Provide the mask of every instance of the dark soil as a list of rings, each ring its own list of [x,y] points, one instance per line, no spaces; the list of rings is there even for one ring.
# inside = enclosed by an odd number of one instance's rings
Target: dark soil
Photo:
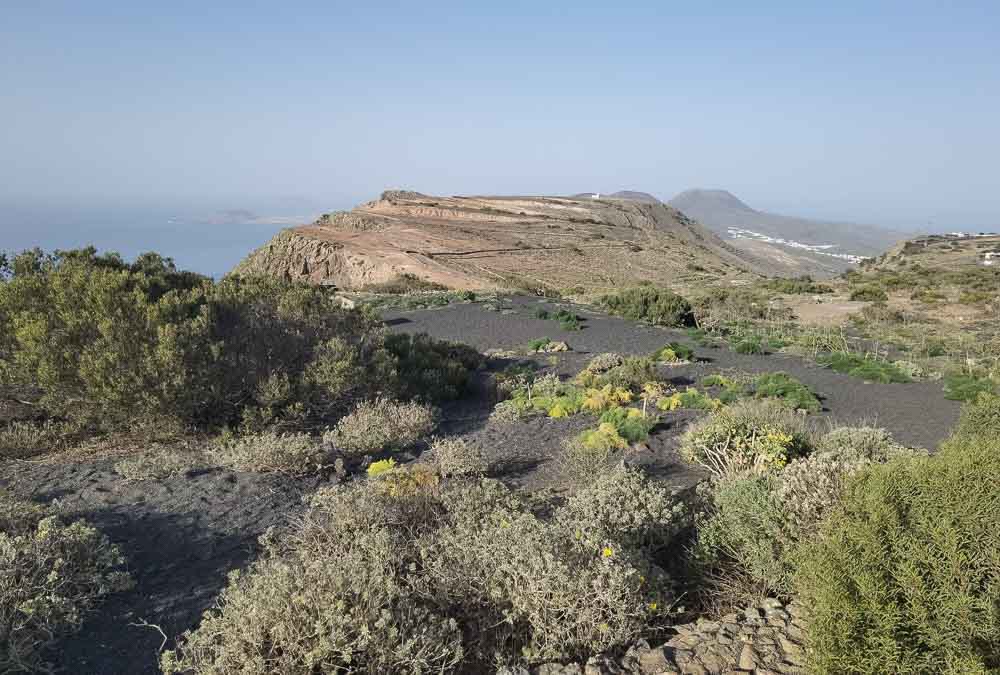
[[[726,369],[736,369],[755,373],[783,371],[803,382],[820,396],[824,410],[819,417],[840,423],[869,423],[888,429],[898,441],[911,446],[934,449],[948,434],[958,417],[960,403],[944,399],[941,383],[925,381],[901,384],[870,383],[823,367],[798,357],[780,354],[764,355],[740,355],[724,347],[697,347],[683,331],[638,325],[633,322],[573,307],[577,314],[585,318],[583,331],[562,331],[557,322],[534,318],[534,312],[539,306],[554,312],[560,306],[537,298],[517,297],[508,300],[506,312],[491,311],[478,304],[458,304],[438,309],[387,313],[386,318],[391,330],[427,333],[434,337],[464,342],[480,349],[524,349],[531,340],[544,337],[567,342],[574,351],[554,354],[559,360],[557,371],[574,374],[596,353],[648,354],[671,341],[683,342],[695,348],[698,363],[665,369],[665,374],[679,385],[696,383],[706,375]]]
[[[302,497],[317,488],[324,479],[299,480],[275,475],[242,474],[220,469],[199,470],[168,480],[129,482],[113,471],[114,460],[68,460],[64,463],[0,462],[0,487],[41,502],[57,502],[68,515],[88,518],[123,549],[136,582],[135,590],[113,598],[85,623],[83,632],[63,642],[54,656],[57,666],[70,673],[157,673],[157,653],[164,639],[154,628],[134,626],[145,621],[163,628],[171,647],[175,636],[197,625],[202,612],[212,604],[231,570],[244,566],[258,554],[257,538],[269,527],[285,525],[303,510]],[[700,363],[663,369],[663,374],[677,385],[694,384],[706,374],[732,368],[755,372],[783,370],[804,382],[821,395],[825,411],[818,417],[843,422],[868,421],[888,428],[900,442],[933,449],[957,420],[959,404],[944,399],[938,383],[870,384],[789,356],[742,356],[723,348],[696,348]],[[645,355],[669,341],[689,342],[685,333],[640,325],[573,307],[585,319],[582,331],[563,331],[557,322],[532,317],[539,305],[554,311],[559,306],[532,298],[514,298],[509,312],[493,312],[478,304],[460,304],[439,309],[388,313],[389,330],[419,332],[471,344],[483,350],[524,348],[530,340],[545,336],[568,342],[574,351],[536,358],[536,363],[564,374],[576,373],[594,353],[610,351]],[[494,464],[494,475],[529,489],[562,487],[554,458],[566,438],[593,424],[586,415],[563,419],[533,418],[513,423],[488,422],[492,404],[485,389],[444,408],[441,434],[460,434],[486,450]],[[625,461],[642,464],[653,474],[678,487],[691,486],[703,474],[680,459],[676,451],[679,435],[698,412],[679,411],[667,414],[646,443],[630,452]]]

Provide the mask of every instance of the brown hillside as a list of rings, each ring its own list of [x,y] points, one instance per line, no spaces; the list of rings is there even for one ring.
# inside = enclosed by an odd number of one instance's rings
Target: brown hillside
[[[680,286],[709,279],[746,277],[762,271],[759,261],[729,245],[697,223],[670,206],[622,200],[556,197],[435,197],[413,192],[387,191],[378,199],[344,212],[325,215],[314,223],[285,230],[234,268],[234,274],[266,274],[347,288],[358,288],[409,274],[454,288],[580,288],[589,291],[642,281]]]

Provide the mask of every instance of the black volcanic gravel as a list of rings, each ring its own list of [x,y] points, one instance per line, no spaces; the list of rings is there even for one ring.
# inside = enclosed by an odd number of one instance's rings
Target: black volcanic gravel
[[[960,403],[943,398],[941,383],[925,381],[901,384],[870,383],[817,365],[799,357],[781,354],[765,355],[740,355],[724,347],[706,348],[695,346],[684,332],[644,325],[571,306],[585,320],[583,331],[562,331],[556,321],[533,318],[536,308],[558,309],[558,305],[533,298],[516,297],[507,304],[514,309],[504,313],[488,310],[479,304],[456,304],[438,309],[384,314],[391,331],[427,332],[434,337],[464,342],[482,350],[524,348],[531,340],[543,337],[566,341],[574,351],[560,355],[562,372],[575,372],[595,353],[647,354],[673,340],[693,346],[700,363],[669,368],[671,377],[697,382],[706,375],[725,369],[737,369],[753,372],[783,371],[805,383],[821,397],[824,408],[823,416],[839,423],[865,422],[887,428],[899,442],[913,446],[933,449],[946,437],[958,418]]]

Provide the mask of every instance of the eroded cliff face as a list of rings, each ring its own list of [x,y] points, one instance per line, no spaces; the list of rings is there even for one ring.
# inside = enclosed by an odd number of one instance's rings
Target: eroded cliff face
[[[693,276],[736,277],[754,272],[757,261],[726,244],[715,235],[669,206],[631,201],[540,197],[435,197],[413,192],[391,191],[348,212],[327,214],[312,224],[283,231],[266,245],[253,252],[233,271],[239,274],[262,274],[352,289],[410,274],[454,288],[532,287],[599,289],[642,281],[675,284]]]

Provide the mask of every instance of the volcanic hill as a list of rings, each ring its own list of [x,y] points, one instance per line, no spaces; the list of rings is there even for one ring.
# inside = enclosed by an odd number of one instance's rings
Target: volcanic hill
[[[496,196],[438,197],[394,189],[349,211],[326,214],[312,224],[284,230],[234,268],[234,274],[264,274],[355,290],[408,275],[456,289],[518,288],[593,291],[646,281],[680,287],[709,280],[748,278],[767,271],[760,261],[727,243],[668,204],[585,197]]]

